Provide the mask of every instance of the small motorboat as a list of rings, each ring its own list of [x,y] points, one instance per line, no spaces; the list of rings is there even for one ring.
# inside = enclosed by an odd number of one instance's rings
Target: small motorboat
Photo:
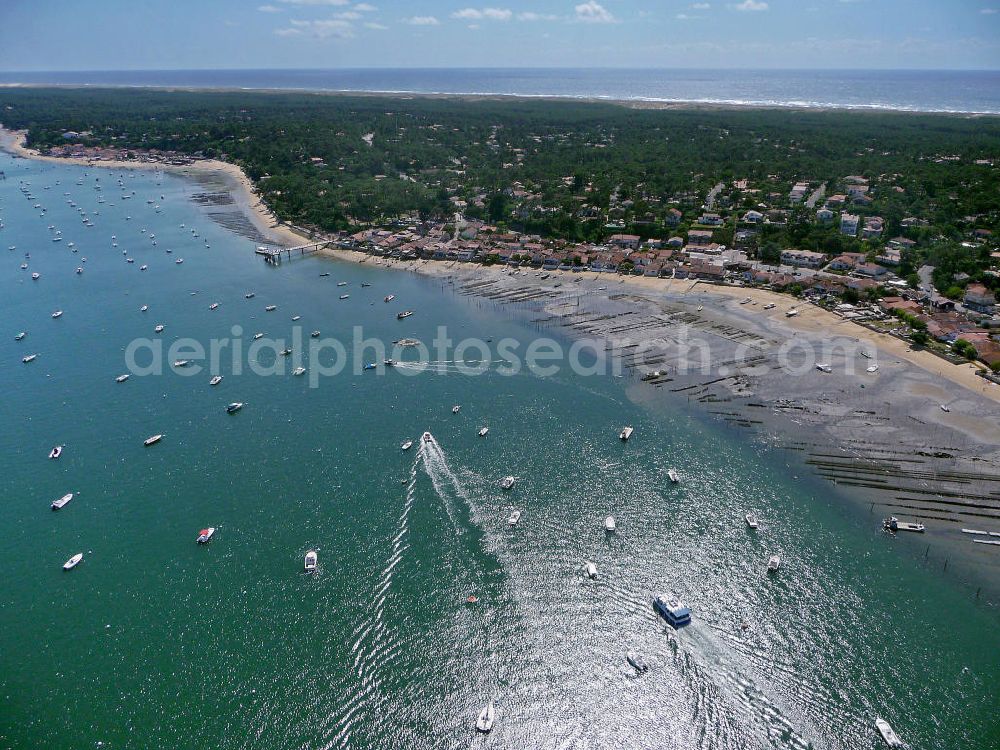
[[[776,572],[779,570],[781,562],[779,555],[770,555],[767,565],[767,570],[769,573]]]
[[[628,662],[637,672],[642,673],[648,671],[648,665],[640,654],[635,651],[631,650],[626,653],[626,658]]]
[[[300,376],[304,374],[306,372],[306,368],[299,366],[300,367],[296,367],[292,372],[292,375],[296,376]]]
[[[313,338],[318,338],[321,334],[320,330],[315,330],[311,332],[310,336]]]
[[[826,373],[832,373],[832,368],[829,364],[823,363],[817,363],[815,366],[817,370]]]
[[[141,312],[145,312],[148,311],[148,305],[142,305],[140,309]]]
[[[515,509],[510,515],[508,519],[508,525],[512,527],[517,525],[520,519],[521,515],[521,511]]]
[[[389,294],[391,295],[386,295],[384,298],[384,303],[388,303],[395,299],[395,295]]]
[[[506,490],[512,488],[516,480],[514,476],[510,475],[503,477],[500,483],[501,488]]]
[[[219,384],[223,380],[223,376],[219,375],[214,375],[209,382],[210,386],[215,386]]]
[[[752,512],[748,512],[745,516],[747,526],[751,529],[757,529],[759,524],[757,519]]]
[[[115,379],[116,382],[121,383],[125,382],[130,376],[130,374],[124,374],[117,376]]]
[[[215,527],[210,527],[200,530],[196,540],[200,544],[205,544],[211,540],[216,530]]]
[[[74,568],[82,561],[83,557],[83,553],[77,553],[64,563],[63,568],[66,571],[70,570]]]
[[[15,337],[15,341],[20,341],[24,339],[26,335],[26,332],[19,332]]]
[[[404,312],[397,313],[397,319],[400,320],[404,319],[412,315],[414,311],[402,311]]]
[[[151,446],[161,441],[164,435],[160,434],[157,434],[147,438],[144,442],[144,446]]]
[[[33,361],[37,358],[38,354],[31,354],[22,358],[22,362],[25,363],[29,363]]]
[[[413,441],[411,440],[407,440],[401,444],[401,450],[405,451],[409,450],[412,446],[413,445]]]
[[[291,347],[289,347],[284,349],[280,352],[281,356],[289,356],[292,352],[293,351]]]
[[[867,367],[866,370],[869,373],[874,373],[878,371],[879,367],[879,365],[875,364]]]
[[[458,414],[462,406],[458,405],[454,405],[451,410],[453,414]]]
[[[148,270],[148,265],[146,264],[142,264],[139,268],[140,271],[144,271]]]
[[[255,297],[255,293],[253,292],[249,292],[245,294],[245,299],[251,299]]]
[[[264,308],[266,312],[271,312],[277,309],[277,305],[268,305]]]
[[[876,717],[875,725],[883,739],[890,748],[900,748],[905,747],[905,743],[900,739],[888,722],[880,717]]]
[[[177,368],[181,368],[189,366],[191,364],[191,360],[182,359],[178,359],[173,362],[173,367]]]
[[[948,413],[951,411],[950,407],[944,404],[941,404],[939,408],[944,412]]]
[[[363,370],[365,371],[374,370],[378,367],[377,366],[375,362],[368,362],[363,365]]]
[[[57,319],[63,315],[63,311],[61,310],[55,310],[51,315],[52,319]]]
[[[164,329],[164,325],[160,324],[159,324],[154,327],[154,332],[157,333],[161,333]]]
[[[679,483],[680,479],[678,472],[672,468],[668,470],[667,475],[671,483]]]
[[[77,267],[75,272],[78,274],[78,275],[83,273],[83,268],[81,267]]]
[[[313,573],[317,570],[318,562],[318,555],[316,550],[310,550],[305,554],[304,561],[304,570],[308,573]]]
[[[763,309],[765,310],[769,310],[774,308],[775,307],[776,307],[775,303],[769,303],[765,305],[764,305]]]
[[[395,367],[396,365],[396,361],[390,358],[391,359],[385,359],[383,363],[385,367]]]
[[[226,410],[228,414],[234,414],[239,411],[243,408],[244,404],[243,402],[234,402],[227,405]]]
[[[592,562],[588,561],[585,564],[584,569],[586,576],[591,579],[596,579],[598,575],[597,565]]]
[[[351,296],[348,294],[343,294],[338,298],[341,300],[345,300],[349,298]]]
[[[433,442],[433,437],[430,432],[426,431],[422,435],[422,439],[424,443],[429,443]]]
[[[482,427],[478,432],[478,436],[483,437],[487,435],[489,431],[489,427]]]
[[[49,456],[48,454],[49,459],[58,459],[61,455],[65,446],[59,445],[55,445],[50,451]]]
[[[476,727],[478,732],[487,733],[491,731],[495,722],[495,708],[492,701],[484,707],[477,718]]]
[[[337,286],[340,287],[347,286],[347,282],[345,281],[339,281],[341,282],[337,282]]]
[[[71,501],[74,497],[74,493],[68,493],[56,500],[51,503],[51,509],[55,511],[61,509]]]
[[[292,322],[296,322],[300,320],[301,319],[301,315],[296,315],[291,318]]]
[[[183,258],[179,258],[174,262],[177,264],[181,264],[185,261],[184,260]]]
[[[253,334],[252,340],[258,340],[264,336],[264,333],[260,332]]]
[[[616,522],[615,518],[611,514],[605,518],[604,523],[604,527],[606,532],[616,532]]]
[[[633,433],[633,427],[629,426],[625,426],[621,431],[619,436],[622,441],[626,441],[630,438]]]
[[[214,310],[218,309],[219,305],[219,303],[211,303],[209,307],[210,310]]]

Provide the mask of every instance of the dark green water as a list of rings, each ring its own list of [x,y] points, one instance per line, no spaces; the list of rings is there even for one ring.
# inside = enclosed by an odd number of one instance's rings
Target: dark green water
[[[682,399],[667,420],[629,403],[626,380],[606,377],[391,372],[337,375],[310,389],[308,377],[232,375],[212,389],[208,374],[137,377],[117,385],[127,344],[163,322],[165,343],[187,335],[205,343],[240,326],[245,334],[291,335],[297,313],[304,330],[345,337],[359,324],[369,338],[431,340],[439,324],[453,335],[531,341],[534,331],[433,280],[313,258],[270,269],[252,254],[252,244],[213,224],[186,198],[197,189],[175,178],[139,173],[123,178],[134,199],[121,201],[115,173],[0,159],[0,251],[5,262],[0,278],[0,383],[3,387],[0,622],[0,746],[15,748],[817,748],[881,748],[874,717],[884,716],[913,748],[994,748],[998,738],[1000,647],[996,616],[892,548],[891,542],[848,512],[824,484],[790,476],[784,460],[690,415]],[[673,638],[650,608],[650,595],[663,589],[680,591],[694,610],[694,623]],[[498,707],[497,728],[487,737],[474,736],[475,714],[492,698]],[[624,660],[629,648],[643,652],[652,669],[638,678]],[[308,548],[320,549],[320,574],[304,577],[301,558]],[[748,533],[742,515],[751,508],[761,517],[761,530]],[[58,514],[48,504],[70,490],[80,494]],[[219,528],[211,545],[194,544],[200,527]],[[763,572],[771,553],[783,556],[779,576]],[[81,550],[85,562],[67,574],[60,565]],[[95,217],[87,228],[63,192]],[[620,531],[608,538],[601,525],[614,512]],[[599,565],[596,582],[581,575],[586,559]],[[616,439],[626,422],[637,429],[627,445]],[[519,477],[510,493],[497,486],[506,473]],[[514,530],[505,521],[514,506],[524,513]],[[678,487],[665,481],[670,466],[683,473]],[[67,445],[61,460],[46,459],[57,442]],[[236,416],[223,411],[230,400],[247,403]],[[48,224],[61,228],[65,241],[52,244]],[[151,449],[141,443],[154,432],[167,436]],[[402,323],[393,314],[404,307],[418,312]],[[19,180],[31,181],[32,200],[20,193]]]

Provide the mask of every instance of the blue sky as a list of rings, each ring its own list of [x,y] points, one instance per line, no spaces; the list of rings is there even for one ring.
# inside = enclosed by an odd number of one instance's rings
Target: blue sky
[[[442,0],[75,0],[0,0],[0,71],[225,68],[458,67],[627,67],[804,68],[1000,68],[1000,0],[735,0],[731,2],[664,0],[499,0],[486,5]]]

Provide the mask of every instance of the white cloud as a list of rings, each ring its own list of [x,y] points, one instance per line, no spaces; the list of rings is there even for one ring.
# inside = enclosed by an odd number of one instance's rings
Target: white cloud
[[[278,0],[278,2],[289,5],[306,6],[342,6],[350,4],[350,0]]]
[[[435,16],[414,16],[409,18],[403,19],[403,22],[409,25],[418,26],[437,26],[441,24]]]
[[[355,5],[354,10],[361,12],[373,12],[377,10],[376,6],[366,3],[362,2]]]
[[[349,39],[354,37],[354,27],[348,20],[340,19],[312,20],[305,20],[291,19],[289,27],[276,29],[274,33],[279,36],[298,36],[302,35],[311,36],[318,39],[327,39],[331,38],[342,39]]]
[[[979,13],[986,15],[991,15],[1000,13],[1000,10],[993,8],[983,8]]]
[[[553,14],[542,14],[534,12],[521,12],[516,15],[517,20],[526,22],[545,21],[553,21],[558,20],[558,16]]]
[[[685,13],[679,13],[674,17],[678,20],[695,20],[699,17],[695,16],[689,15]]]
[[[467,20],[485,20],[508,21],[512,18],[513,14],[512,10],[490,7],[480,9],[474,8],[465,8],[452,13],[452,18]]]
[[[257,8],[258,11],[268,13],[279,13],[283,10],[273,5],[262,5]]]
[[[347,11],[335,13],[332,17],[336,19],[349,20],[358,20],[363,17],[359,12],[353,11]]]
[[[373,30],[386,30],[388,27],[382,24],[374,22],[367,22],[362,25],[366,28]]]
[[[769,6],[767,2],[761,2],[757,0],[744,0],[744,2],[730,6],[735,10],[744,12],[765,11],[769,9]]]
[[[575,8],[576,20],[581,22],[592,23],[615,23],[616,20],[612,13],[594,0],[588,0],[588,2],[576,5]]]
[[[711,4],[704,2],[697,2],[690,5],[690,8],[696,10],[707,10],[711,8]]]

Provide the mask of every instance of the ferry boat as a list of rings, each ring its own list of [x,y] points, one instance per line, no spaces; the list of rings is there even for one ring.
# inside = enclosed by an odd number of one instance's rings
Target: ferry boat
[[[196,540],[198,544],[203,544],[209,542],[213,536],[216,530],[215,527],[209,527],[204,529],[200,530]]]
[[[483,733],[487,733],[491,731],[495,722],[495,709],[494,704],[491,700],[482,710],[478,716],[476,724],[477,731]]]
[[[396,317],[399,320],[405,319],[413,314],[413,311],[403,311],[399,313],[398,313]]]
[[[608,515],[604,521],[604,527],[607,532],[616,532],[616,520],[612,515]]]
[[[629,664],[636,669],[637,672],[642,673],[648,671],[648,666],[640,654],[631,650],[626,653],[626,658]]]
[[[218,375],[214,375],[209,382],[210,386],[215,386],[219,384],[222,380],[224,376]]]
[[[57,319],[63,315],[63,311],[61,310],[55,310],[51,315],[52,319]]]
[[[232,414],[236,413],[243,408],[244,404],[243,402],[234,402],[227,405],[226,409],[227,413]]]
[[[19,332],[15,337],[15,341],[20,341],[26,336],[26,332]]]
[[[489,431],[489,427],[482,427],[478,432],[478,436],[483,437],[487,435]]]
[[[757,529],[759,524],[755,516],[752,512],[748,512],[745,517],[746,522],[748,527],[752,529]]]
[[[598,575],[598,571],[596,565],[592,562],[589,561],[585,563],[584,571],[588,578],[592,579],[596,579]]]
[[[67,571],[72,569],[78,565],[82,561],[83,557],[83,553],[77,553],[64,563],[63,569]]]
[[[305,367],[300,366],[295,368],[291,373],[295,376],[299,376],[303,375],[306,371]]]
[[[125,382],[130,376],[130,374],[123,374],[116,377],[115,381],[119,383]]]
[[[779,570],[781,561],[779,555],[770,555],[767,565],[767,570],[770,574],[770,572],[776,572]]]
[[[900,748],[905,747],[905,743],[900,739],[888,722],[880,717],[876,717],[875,725],[883,739],[890,748]]]
[[[691,613],[689,607],[685,604],[674,594],[660,594],[655,597],[653,601],[654,608],[672,627],[677,628],[691,623]]]
[[[55,445],[50,451],[49,456],[48,454],[49,459],[58,459],[61,455],[65,446],[59,445]]]
[[[452,408],[452,413],[454,414],[458,414],[462,406],[458,405],[454,405]]]
[[[316,550],[308,550],[304,558],[304,570],[308,573],[313,573],[317,570],[318,560],[318,555]]]
[[[407,440],[401,444],[401,450],[405,451],[409,450],[412,446],[413,445],[413,441],[411,440]]]
[[[51,509],[55,511],[61,509],[71,501],[74,497],[74,493],[68,493],[58,499],[54,500],[51,504]]]
[[[670,468],[667,473],[669,479],[671,483],[679,483],[680,480],[679,475],[675,469]]]
[[[391,295],[386,295],[384,298],[384,303],[388,303],[395,299],[395,295],[389,294]]]
[[[508,525],[512,527],[517,525],[521,516],[521,511],[515,509],[510,515],[508,519]]]
[[[156,434],[144,440],[144,446],[151,446],[161,441],[164,435],[161,434]]]
[[[621,430],[619,438],[623,441],[627,441],[631,436],[634,430],[632,426],[626,426]]]
[[[29,363],[33,361],[37,358],[38,354],[31,354],[22,358],[22,362],[25,363]]]
[[[265,311],[269,312],[273,311],[277,309],[277,305],[268,305],[265,307]]]
[[[517,479],[513,476],[508,475],[503,478],[500,483],[501,488],[506,490],[511,488],[514,484]]]

